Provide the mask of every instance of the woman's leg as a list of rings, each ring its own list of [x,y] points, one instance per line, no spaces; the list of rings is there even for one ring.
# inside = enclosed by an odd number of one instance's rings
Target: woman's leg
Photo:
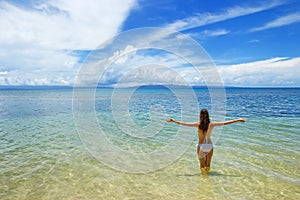
[[[205,167],[205,157],[204,153],[200,151],[200,148],[198,144],[197,149],[197,153],[200,165],[200,169],[202,173],[205,173],[206,172]]]
[[[210,170],[210,165],[213,154],[213,147],[210,152],[207,153],[206,158],[205,166],[208,173]]]

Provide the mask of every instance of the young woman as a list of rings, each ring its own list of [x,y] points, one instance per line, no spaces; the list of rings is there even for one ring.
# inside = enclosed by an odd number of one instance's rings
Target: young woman
[[[211,160],[213,153],[213,145],[210,136],[214,127],[217,126],[221,126],[230,124],[238,122],[243,122],[247,121],[243,118],[228,121],[222,122],[210,122],[209,114],[207,110],[208,109],[202,109],[200,113],[200,121],[192,123],[177,121],[171,118],[166,120],[168,121],[166,122],[173,122],[180,125],[192,127],[197,127],[198,129],[198,137],[197,152],[200,164],[200,169],[202,173],[208,173],[210,170],[210,166]]]

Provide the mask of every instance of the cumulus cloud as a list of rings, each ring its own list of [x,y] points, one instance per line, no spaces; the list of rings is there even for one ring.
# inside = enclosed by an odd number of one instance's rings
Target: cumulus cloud
[[[115,85],[122,87],[129,85],[162,84],[181,84],[183,83],[176,77],[180,74],[175,75],[176,67],[181,67],[185,62],[174,54],[167,53],[162,50],[136,50],[126,51],[129,49],[136,49],[131,46],[127,46],[124,50],[116,51],[113,56],[108,59],[114,61],[105,72],[101,78],[100,83],[104,85],[108,84]]]
[[[6,71],[0,71],[0,75],[5,75],[9,72]]]
[[[1,76],[0,81],[0,85],[13,84],[34,84],[38,85],[55,83],[58,84],[72,84],[75,74],[78,69],[78,62],[80,58],[71,53],[74,50],[83,50],[94,49],[100,44],[117,34],[130,11],[137,3],[133,0],[126,0],[122,1],[114,0],[110,1],[102,0],[73,1],[69,0],[62,1],[56,0],[48,1],[33,1],[31,5],[21,6],[17,6],[5,1],[0,1],[0,42],[1,46],[0,53],[0,65],[4,65],[11,70],[6,70],[5,77]],[[4,75],[4,71],[0,74]]]
[[[99,1],[95,0],[79,1],[65,0],[63,1],[52,0],[48,1],[38,1],[29,9],[18,7],[1,0],[0,8],[1,10],[0,15],[1,35],[0,40],[2,44],[8,43],[9,44],[32,44],[33,46],[39,46],[52,49],[93,49],[106,40],[117,34],[123,22],[126,18],[130,10],[134,5],[134,1],[130,0],[118,1],[119,0],[105,1],[106,0]]]
[[[281,57],[270,59],[252,62],[232,65],[220,66],[218,68],[223,79],[226,85],[243,86],[300,86],[300,57],[293,58]]]
[[[107,59],[109,60],[107,61],[114,62],[114,61],[118,64],[122,64],[126,62],[129,58],[129,54],[136,54],[134,53],[138,50],[133,46],[131,45],[127,45],[125,49],[123,50],[119,50],[115,51],[113,55]]]
[[[216,82],[218,76],[220,76],[224,82],[224,85],[231,86],[261,87],[264,86],[300,86],[300,57],[293,58],[283,57],[274,58],[239,64],[218,66],[216,71],[210,70],[211,72],[205,73],[206,69],[204,65],[199,68],[196,66],[186,65],[185,61],[173,55],[162,55],[158,57],[148,56],[143,56],[136,54],[126,63],[132,67],[124,68],[124,66],[113,65],[102,78],[101,83],[104,84],[111,84],[115,86],[122,87],[149,84],[164,84],[187,85],[220,85],[220,83]],[[206,68],[211,70],[211,66]],[[196,70],[200,68],[200,72]]]
[[[203,62],[202,66],[194,66],[182,57],[179,56],[171,52],[167,52],[163,50],[143,49],[137,50],[132,46],[128,46],[123,50],[117,50],[111,58],[114,58],[112,63],[105,71],[99,81],[100,86],[106,85],[118,87],[123,87],[153,84],[172,85],[205,85],[207,81],[207,76],[211,76],[209,71],[213,66],[204,66],[209,61]],[[193,56],[187,53],[187,57],[192,61]],[[89,81],[91,78],[94,70],[92,70],[88,79]],[[127,52],[125,55],[126,49],[135,49]],[[216,79],[214,79],[214,84],[217,84]],[[198,56],[198,64],[199,62],[199,54]],[[207,75],[204,79],[203,75]],[[220,74],[213,74],[218,76]]]

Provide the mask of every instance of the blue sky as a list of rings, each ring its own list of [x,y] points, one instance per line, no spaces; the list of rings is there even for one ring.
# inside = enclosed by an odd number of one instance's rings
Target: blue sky
[[[146,0],[98,1],[94,0],[80,1],[67,0],[63,1],[54,0],[44,1],[6,1],[0,0],[0,85],[73,85],[74,81],[84,59],[88,53],[107,40],[125,31],[136,28],[153,27],[170,29],[181,32],[198,42],[206,51],[214,62],[225,85],[262,87],[267,86],[300,86],[300,2],[296,0],[276,0],[266,1],[250,0],[246,1],[230,0],[214,1],[194,0],[177,1],[173,0],[153,1]],[[158,59],[160,63],[174,62],[171,67],[181,67],[184,78],[190,79],[192,84],[201,84],[183,63],[162,53]],[[110,69],[103,81],[106,85],[116,83],[122,75],[121,71],[114,73],[115,69]],[[134,50],[135,54],[128,63],[140,62],[144,60],[153,62],[153,55],[147,54],[145,59],[145,54]],[[133,78],[146,73],[138,70],[125,81],[130,82],[137,82]],[[147,66],[148,76],[163,76],[156,70],[151,70]],[[123,62],[119,62],[114,67],[121,70]],[[174,77],[169,79],[169,83],[175,80]],[[160,78],[165,80],[166,76]]]
[[[147,26],[164,26],[177,21],[188,21],[187,19],[199,16],[199,20],[203,16],[202,20],[209,15],[222,16],[214,22],[205,22],[201,25],[190,23],[191,29],[183,27],[183,33],[190,34],[195,40],[199,41],[214,59],[219,64],[236,62],[255,61],[258,59],[266,59],[276,57],[294,57],[299,56],[300,32],[300,2],[294,1],[268,1],[265,6],[263,1],[213,1],[188,1],[164,1],[160,3],[149,3],[141,4],[140,8],[134,10],[126,20],[123,26],[124,30],[132,28]],[[292,16],[290,20],[287,19],[284,23],[268,27],[267,24],[288,16]],[[234,12],[235,9],[237,13],[234,17],[227,16],[230,9]],[[210,36],[209,33],[213,34],[215,31],[216,35],[219,29],[220,35]],[[239,14],[239,9],[249,10]],[[258,9],[252,12],[251,9]]]

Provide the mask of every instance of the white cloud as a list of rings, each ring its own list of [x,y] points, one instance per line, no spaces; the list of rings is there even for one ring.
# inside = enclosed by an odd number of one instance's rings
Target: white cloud
[[[108,1],[104,0],[100,1],[95,0],[79,1],[66,0],[62,1],[52,0],[36,4],[30,9],[26,9],[14,6],[5,2],[1,2],[0,7],[1,11],[0,16],[1,37],[0,38],[1,44],[7,44],[20,43],[25,44],[32,43],[33,47],[39,46],[52,49],[93,49],[106,40],[117,34],[123,22],[126,18],[130,9],[134,6],[134,2],[131,0],[120,1],[116,0]]]
[[[123,0],[125,1],[113,0],[109,1],[103,0],[99,1],[95,0],[80,1],[66,0],[62,1],[56,0],[48,1],[33,1],[33,5],[27,5],[23,7],[18,7],[10,3],[4,1],[0,1],[0,65],[4,65],[13,70],[7,70],[6,74],[2,73],[0,84],[49,84],[53,83],[60,84],[73,84],[73,78],[67,78],[74,75],[78,69],[78,62],[79,58],[72,54],[72,50],[79,50],[94,49],[99,45],[108,39],[118,34],[123,23],[130,11],[135,5],[135,0]]]
[[[126,49],[136,49],[132,46],[128,46],[123,50],[116,51],[113,57],[114,59],[110,66],[106,70],[99,81],[100,85],[112,85],[116,87],[122,87],[144,85],[150,84],[185,85],[205,85],[205,80],[201,73],[205,73],[208,77],[210,74],[204,69],[208,69],[203,66],[195,68],[183,58],[171,52],[165,52],[162,50],[152,50],[147,49],[135,51],[128,51],[125,55]],[[96,79],[91,78],[95,70],[91,68],[92,70],[87,79],[87,80]],[[193,59],[193,55],[186,54],[190,61]],[[198,57],[197,63],[199,63],[199,56],[201,56],[204,60],[204,55],[197,55]],[[200,74],[197,69],[201,70]],[[119,60],[123,61],[120,64]]]
[[[205,34],[209,36],[216,36],[225,35],[229,33],[230,31],[223,29],[219,29],[215,30],[205,30],[204,33]]]
[[[219,66],[216,68],[211,64],[203,62],[202,65],[193,67],[185,60],[170,52],[160,52],[157,49],[156,52],[145,50],[138,50],[133,46],[124,46],[124,49],[116,51],[111,58],[113,58],[112,62],[99,81],[100,85],[111,85],[119,87],[133,86],[149,84],[201,85],[224,85],[218,80],[219,75],[223,80],[225,85],[238,86],[300,86],[300,57],[293,58],[281,57],[239,64]],[[87,80],[91,80],[92,74],[95,74],[93,68]],[[186,53],[187,58],[193,59],[193,54]]]
[[[136,84],[138,85],[166,83],[174,83],[181,84],[182,80],[179,81],[180,78],[175,75],[176,70],[175,68],[183,65],[184,61],[178,57],[176,55],[157,50],[155,55],[151,55],[148,50],[130,51],[125,50],[128,49],[135,49],[131,46],[127,46],[124,50],[116,52],[111,58],[114,58],[113,62],[106,71],[103,75],[100,81],[101,84],[117,84],[121,86]],[[127,52],[127,54],[124,53]]]
[[[128,59],[128,54],[135,53],[137,49],[133,46],[131,45],[127,45],[125,49],[123,50],[119,50],[115,51],[113,55],[107,59],[109,60],[107,61],[114,62],[114,60],[117,64],[121,64],[125,63]]]
[[[198,32],[189,33],[185,34],[193,38],[195,38],[193,37],[200,39],[206,39],[210,37],[214,37],[219,36],[226,35],[230,33],[230,31],[225,29],[218,29],[214,30],[206,30]]]
[[[251,39],[253,40],[249,40],[248,43],[259,43],[261,41],[257,39]]]
[[[226,85],[241,86],[300,86],[300,57],[293,58],[279,57],[265,60],[246,63],[232,65],[220,66],[218,68],[223,79]]]
[[[300,21],[300,13],[293,13],[288,15],[282,16],[278,18],[273,21],[269,22],[264,25],[263,26],[254,28],[249,31],[251,32],[260,31],[272,28],[274,28],[289,25],[295,23],[299,23]]]
[[[190,17],[183,19],[178,20],[165,26],[167,28],[180,31],[187,30],[193,28],[207,25],[239,17],[259,12],[273,8],[280,5],[284,3],[285,2],[279,1],[273,1],[260,6],[254,7],[242,7],[238,6],[227,9],[224,11],[220,13],[203,13]]]
[[[173,69],[169,67],[156,64],[153,64],[149,65],[144,65],[129,71],[121,77],[119,81],[116,85],[120,87],[127,86],[128,84],[132,84],[133,82],[137,85],[159,84],[174,84],[187,85],[189,80],[185,80],[183,76],[180,73]]]
[[[6,75],[8,72],[9,71],[0,71],[0,75]]]

